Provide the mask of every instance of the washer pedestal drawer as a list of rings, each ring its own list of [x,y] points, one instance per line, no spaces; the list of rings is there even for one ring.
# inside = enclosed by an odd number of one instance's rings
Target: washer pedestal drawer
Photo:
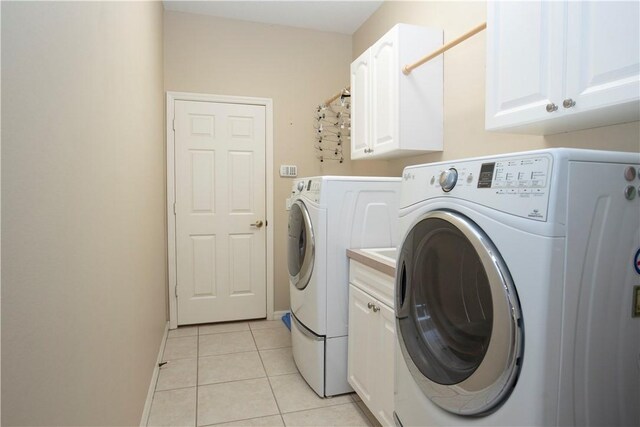
[[[353,392],[347,380],[347,348],[348,336],[329,338],[316,335],[299,322],[293,315],[291,332],[293,357],[297,367],[303,377],[312,389],[321,397],[330,396]]]

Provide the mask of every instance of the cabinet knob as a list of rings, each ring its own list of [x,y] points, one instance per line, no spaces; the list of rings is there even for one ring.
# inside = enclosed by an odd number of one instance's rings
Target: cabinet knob
[[[373,307],[372,308],[374,313],[379,311],[380,309],[380,307],[373,305]]]
[[[555,103],[550,103],[546,105],[546,111],[548,112],[552,112],[557,111],[558,107]]]
[[[368,308],[371,309],[374,307],[374,303],[373,305],[370,301],[367,305]]]
[[[563,101],[563,107],[566,108],[571,108],[576,105],[575,101],[573,99],[569,98]]]

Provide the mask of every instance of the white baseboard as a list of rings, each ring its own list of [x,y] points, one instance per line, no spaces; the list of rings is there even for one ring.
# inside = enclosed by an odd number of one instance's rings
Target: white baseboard
[[[281,311],[274,311],[273,314],[272,320],[280,320],[285,314],[290,312],[290,310],[285,310]]]
[[[149,416],[153,399],[155,388],[159,374],[159,364],[161,363],[162,359],[163,352],[168,334],[169,328],[169,322],[166,322],[164,334],[159,349],[157,358],[149,386],[148,392],[143,411],[140,423],[140,426],[143,427],[147,426]]]

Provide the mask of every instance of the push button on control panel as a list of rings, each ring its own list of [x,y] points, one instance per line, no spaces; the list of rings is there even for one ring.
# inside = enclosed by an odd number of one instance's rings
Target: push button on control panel
[[[632,200],[635,198],[636,194],[636,188],[633,186],[630,185],[626,187],[624,191],[625,198],[628,200]]]
[[[625,168],[624,172],[624,176],[627,181],[633,181],[636,177],[636,171],[635,167],[629,166]]]

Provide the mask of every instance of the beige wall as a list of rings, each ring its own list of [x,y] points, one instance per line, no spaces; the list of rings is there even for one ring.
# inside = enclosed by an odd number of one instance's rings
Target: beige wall
[[[349,67],[352,52],[350,36],[281,26],[252,23],[206,16],[166,11],[165,16],[165,90],[272,98],[274,109],[274,130],[275,292],[275,310],[286,310],[289,306],[288,274],[286,268],[286,245],[287,213],[284,200],[290,195],[291,179],[278,177],[279,164],[294,164],[298,166],[298,176],[362,174],[373,175],[386,170],[386,162],[351,164],[348,160],[343,164],[332,162],[321,163],[315,157],[313,119],[316,106],[343,87],[349,84]]]
[[[58,3],[2,2],[2,405],[2,425],[138,425],[166,321],[166,267],[163,120],[162,5],[158,3]]]
[[[638,122],[610,126],[544,137],[540,136],[495,133],[484,131],[485,75],[485,34],[484,31],[445,53],[444,68],[444,152],[389,161],[389,173],[400,175],[404,166],[443,160],[553,147],[568,147],[631,151],[640,151],[640,126]],[[441,1],[425,2],[387,1],[353,35],[352,60],[357,57],[395,24],[402,23],[429,26],[443,29],[445,42],[454,38],[486,19],[486,2],[473,2]]]
[[[560,146],[631,151],[640,150],[640,124],[636,122],[544,137],[540,136],[492,133],[484,131],[485,34],[481,33],[445,54],[444,99],[444,152],[389,161],[347,161],[341,165],[333,162],[321,165],[314,155],[313,113],[316,105],[349,82],[349,63],[397,22],[444,28],[446,42],[486,19],[485,2],[412,2],[388,1],[351,37],[343,35],[174,12],[165,11],[165,90],[273,98],[274,102],[275,306],[275,310],[288,309],[288,278],[286,268],[286,213],[283,202],[289,193],[291,180],[278,177],[279,164],[298,164],[300,177],[322,174],[399,176],[404,166],[450,159]]]

